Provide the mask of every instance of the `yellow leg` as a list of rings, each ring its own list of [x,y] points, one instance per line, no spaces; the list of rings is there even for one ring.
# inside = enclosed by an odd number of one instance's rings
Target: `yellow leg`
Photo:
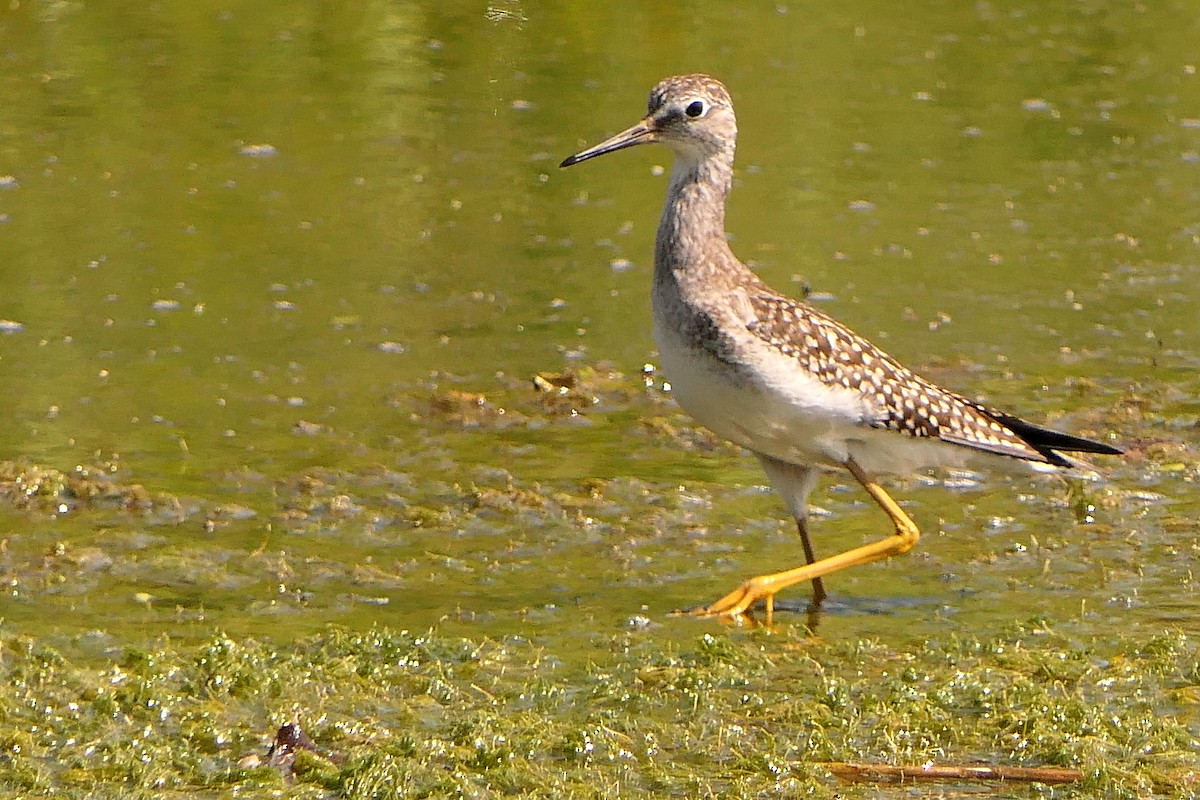
[[[797,583],[809,581],[839,570],[867,563],[907,552],[917,543],[920,533],[916,525],[882,487],[853,460],[849,458],[844,465],[889,517],[895,526],[895,533],[887,538],[802,566],[780,572],[758,576],[747,580],[732,592],[706,607],[696,609],[689,613],[702,617],[725,616],[736,618],[744,613],[759,600],[765,601],[766,625],[772,623],[774,594]]]

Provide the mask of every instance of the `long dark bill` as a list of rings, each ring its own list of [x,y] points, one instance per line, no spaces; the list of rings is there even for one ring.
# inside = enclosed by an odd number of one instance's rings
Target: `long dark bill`
[[[648,119],[643,121],[605,140],[594,146],[569,157],[561,162],[560,167],[565,168],[601,155],[630,147],[656,141],[657,133]]]

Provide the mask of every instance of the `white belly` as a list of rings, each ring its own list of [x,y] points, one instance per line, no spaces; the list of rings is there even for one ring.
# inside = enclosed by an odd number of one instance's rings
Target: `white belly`
[[[721,436],[752,451],[790,463],[838,468],[851,457],[870,473],[906,473],[925,466],[962,465],[969,454],[966,449],[931,439],[920,439],[869,424],[871,411],[857,392],[830,386],[803,371],[796,361],[764,345],[737,355],[753,366],[739,371],[682,341],[676,332],[657,326],[655,331],[664,373],[680,406],[699,423]]]

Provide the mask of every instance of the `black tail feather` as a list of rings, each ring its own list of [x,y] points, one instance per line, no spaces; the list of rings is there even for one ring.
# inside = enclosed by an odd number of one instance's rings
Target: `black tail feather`
[[[1078,452],[1109,455],[1122,455],[1123,451],[1110,445],[1061,432],[1041,427],[1014,416],[992,411],[991,416],[1044,456],[1052,464],[1059,466],[1070,466],[1071,462],[1059,455],[1056,451],[1069,452]]]

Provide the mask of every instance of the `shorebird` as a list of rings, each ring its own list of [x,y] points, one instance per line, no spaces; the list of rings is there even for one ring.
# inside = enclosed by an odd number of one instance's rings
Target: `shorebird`
[[[737,127],[730,95],[722,82],[702,73],[668,77],[651,90],[646,116],[631,127],[562,161],[562,168],[636,145],[661,142],[674,151],[674,162],[656,240],[652,296],[654,332],[662,366],[678,404],[701,425],[754,453],[796,522],[806,561],[801,566],[751,578],[717,601],[689,612],[696,615],[738,617],[763,600],[769,626],[776,593],[799,582],[812,581],[814,609],[826,596],[822,575],[910,551],[919,539],[919,527],[875,479],[878,474],[905,473],[927,467],[964,465],[970,457],[1024,461],[1049,471],[1075,465],[1068,452],[1120,455],[1117,447],[1048,429],[979,403],[922,378],[855,332],[817,309],[772,289],[734,255],[725,237],[725,207],[732,180]],[[809,538],[807,500],[823,471],[847,471],[885,512],[895,528],[892,536],[818,560]]]

